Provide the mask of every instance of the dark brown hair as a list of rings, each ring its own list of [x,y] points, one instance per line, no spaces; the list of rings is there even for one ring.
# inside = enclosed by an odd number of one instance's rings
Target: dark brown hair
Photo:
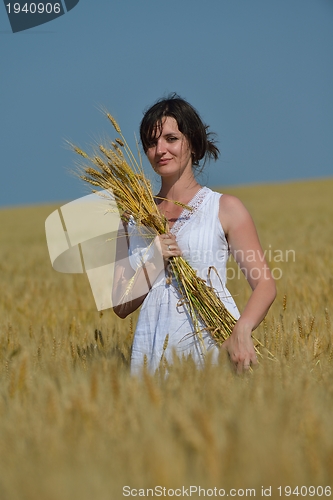
[[[144,152],[146,153],[149,147],[153,144],[157,131],[162,129],[162,125],[164,117],[172,117],[176,120],[179,130],[188,140],[192,151],[193,165],[198,166],[200,160],[204,158],[204,162],[210,158],[217,160],[219,154],[219,150],[215,144],[215,142],[212,138],[213,133],[208,132],[208,126],[203,123],[198,113],[193,106],[176,94],[172,94],[166,98],[162,98],[146,111],[140,125],[140,137]]]

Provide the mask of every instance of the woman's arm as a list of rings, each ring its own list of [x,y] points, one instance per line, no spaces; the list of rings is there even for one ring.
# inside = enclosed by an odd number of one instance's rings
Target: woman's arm
[[[125,221],[121,221],[117,237],[117,241],[115,265],[112,295],[113,309],[116,314],[123,319],[140,307],[156,279],[164,268],[168,261],[169,257],[181,254],[174,235],[166,234],[155,237],[152,241],[153,250],[151,258],[144,263],[138,265],[136,270],[133,269],[129,256],[130,238],[128,231],[128,223]]]
[[[276,295],[275,283],[264,256],[253,220],[244,205],[235,197],[228,195],[223,195],[220,200],[220,220],[228,241],[230,251],[244,274],[252,289],[252,294],[235,326],[231,335],[223,344],[227,351],[238,372],[249,369],[251,363],[257,364],[256,356],[251,336],[253,330],[258,326],[265,316]]]
[[[138,268],[136,272],[130,264],[129,255],[129,245],[128,222],[124,220],[120,222],[117,237],[116,256],[115,261],[113,285],[112,296],[113,310],[119,317],[123,319],[140,307],[146,296],[149,290],[149,286],[147,281],[148,271],[145,275],[142,268]],[[154,266],[147,262],[146,267],[153,268],[148,270],[155,271]]]

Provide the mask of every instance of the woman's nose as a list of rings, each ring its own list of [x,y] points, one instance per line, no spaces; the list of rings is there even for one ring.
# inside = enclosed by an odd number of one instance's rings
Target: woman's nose
[[[157,142],[156,149],[157,154],[163,154],[165,151],[165,142],[163,140],[159,139]]]

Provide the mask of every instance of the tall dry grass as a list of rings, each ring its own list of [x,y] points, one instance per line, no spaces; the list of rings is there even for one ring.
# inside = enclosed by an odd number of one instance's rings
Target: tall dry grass
[[[262,487],[273,486],[272,498],[278,498],[276,486],[331,485],[333,469],[333,438],[332,427],[333,399],[332,298],[333,286],[332,179],[319,181],[227,189],[241,198],[253,215],[265,250],[295,251],[295,261],[277,262],[271,259],[270,266],[282,268],[282,278],[277,282],[278,297],[267,317],[255,334],[276,354],[277,362],[263,360],[258,370],[246,377],[235,376],[223,354],[219,365],[197,370],[191,360],[175,360],[166,378],[162,370],[154,376],[144,373],[140,379],[131,378],[128,367],[135,319],[120,320],[110,310],[100,314],[96,310],[86,277],[82,275],[65,275],[54,272],[49,263],[44,235],[44,220],[55,207],[31,207],[0,211],[0,270],[1,274],[0,315],[0,364],[1,368],[0,401],[0,500],[68,500],[73,498],[106,500],[123,498],[122,487],[145,488],[160,485],[171,489],[190,484],[208,488],[255,488],[258,497]],[[228,285],[241,309],[250,292],[243,279],[233,279]]]

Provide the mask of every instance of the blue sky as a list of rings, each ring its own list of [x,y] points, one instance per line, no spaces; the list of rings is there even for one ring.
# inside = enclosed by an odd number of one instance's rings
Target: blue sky
[[[132,146],[144,110],[158,98],[170,92],[176,91],[196,107],[204,120],[218,136],[221,158],[208,166],[201,182],[213,186],[282,181],[329,176],[333,176],[333,0],[171,0],[164,2],[157,0],[81,0],[76,7],[63,16],[39,27],[12,34],[4,4],[0,4],[0,89],[1,173],[2,183],[0,199],[1,206],[71,200],[87,194],[87,187],[69,173],[74,166],[75,157],[65,146],[66,138],[84,147],[101,138],[112,136],[113,130],[97,108],[104,106],[115,116]]]

